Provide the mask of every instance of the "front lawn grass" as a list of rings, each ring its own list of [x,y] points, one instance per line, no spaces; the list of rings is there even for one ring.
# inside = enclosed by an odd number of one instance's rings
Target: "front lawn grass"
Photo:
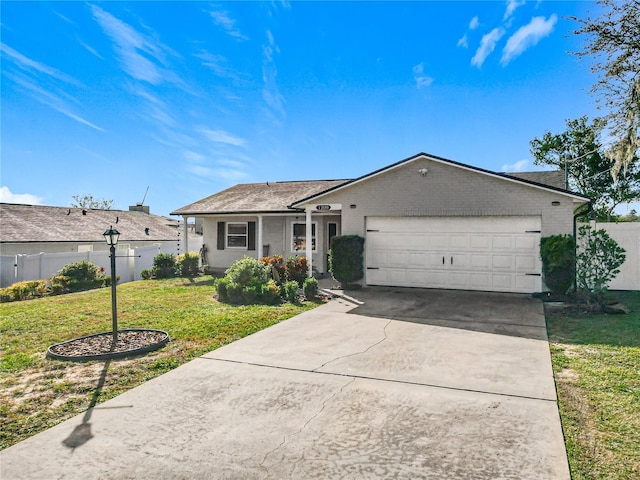
[[[640,292],[611,292],[632,311],[629,315],[547,316],[547,324],[560,412],[571,472],[573,480],[610,479],[640,479]]]
[[[81,336],[111,330],[111,296],[108,288],[20,302],[0,304],[0,450],[86,410],[91,406],[115,396],[203,354],[316,306],[311,302],[295,305],[288,303],[277,306],[231,306],[217,302],[212,296],[215,292],[212,277],[140,281],[120,285],[117,292],[119,328],[148,328],[166,330],[172,339],[164,348],[143,356],[108,362],[76,363],[45,359],[46,350],[50,345]],[[103,385],[98,384],[106,366],[107,370]]]

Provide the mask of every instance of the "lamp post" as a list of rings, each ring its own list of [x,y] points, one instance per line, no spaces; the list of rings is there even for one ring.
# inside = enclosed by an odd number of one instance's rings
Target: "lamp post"
[[[120,233],[111,226],[103,235],[104,235],[107,244],[110,248],[111,278],[112,308],[112,324],[113,344],[115,348],[117,341],[118,332],[117,323],[116,289],[116,257],[115,253],[116,247]]]

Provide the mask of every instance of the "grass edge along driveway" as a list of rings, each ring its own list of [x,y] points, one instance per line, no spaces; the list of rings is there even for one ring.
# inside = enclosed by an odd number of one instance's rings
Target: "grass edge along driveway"
[[[81,336],[111,330],[111,304],[110,289],[106,288],[78,293],[19,302],[0,304],[0,449],[6,448],[143,383],[205,353],[317,306],[313,301],[295,305],[288,303],[276,306],[232,306],[217,302],[214,297],[213,277],[207,276],[193,279],[174,279],[131,282],[118,286],[118,328],[148,328],[166,330],[172,339],[164,348],[143,356],[120,360],[79,363],[45,359],[46,350],[49,345]]]
[[[556,315],[547,315],[547,326],[559,408],[571,472],[573,480],[610,479],[640,479],[640,291],[628,292],[610,292],[632,311],[627,315],[592,315],[588,316]]]

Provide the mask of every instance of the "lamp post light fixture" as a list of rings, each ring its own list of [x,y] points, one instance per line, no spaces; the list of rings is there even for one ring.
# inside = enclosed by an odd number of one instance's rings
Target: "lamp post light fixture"
[[[105,238],[107,244],[110,248],[111,279],[112,307],[112,333],[113,337],[112,340],[114,348],[116,344],[118,335],[117,320],[116,291],[116,254],[115,256],[116,247],[120,233],[111,226],[103,235]]]

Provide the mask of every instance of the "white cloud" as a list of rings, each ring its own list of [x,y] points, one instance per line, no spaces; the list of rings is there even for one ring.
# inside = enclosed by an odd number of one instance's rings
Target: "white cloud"
[[[466,32],[458,41],[457,44],[458,47],[468,48],[468,40]]]
[[[501,171],[506,172],[521,172],[526,171],[529,165],[529,160],[525,159],[516,162],[512,164],[502,165],[501,170]]]
[[[40,72],[67,83],[79,85],[77,81],[71,77],[61,72],[56,69],[45,64],[31,59],[23,55],[7,45],[3,43],[0,43],[0,50],[8,57],[12,60],[12,62],[22,69],[28,71],[32,71]]]
[[[424,74],[424,63],[419,64],[414,66],[413,69],[414,80],[416,81],[416,85],[418,89],[430,86],[433,82],[433,78],[428,76]]]
[[[477,66],[478,68],[482,66],[487,57],[492,53],[495,48],[496,44],[505,33],[504,29],[498,27],[482,37],[481,43],[474,56],[471,60],[471,64]]]
[[[216,25],[220,27],[229,35],[240,40],[246,40],[249,38],[240,32],[240,31],[235,25],[235,20],[230,17],[229,12],[222,10],[214,10],[209,12],[210,15]]]
[[[74,112],[68,101],[49,91],[37,85],[32,79],[22,75],[7,74],[7,78],[12,80],[29,94],[33,99],[76,121],[99,131],[104,132],[102,128],[92,123]],[[69,95],[63,92],[67,99],[74,103],[78,103],[76,99]]]
[[[505,21],[509,20],[515,11],[516,9],[525,4],[525,0],[507,0],[506,4],[507,4],[503,19]]]
[[[91,8],[95,19],[106,33],[115,43],[115,48],[120,58],[121,64],[126,73],[138,80],[145,81],[154,85],[160,84],[168,78],[175,80],[175,76],[160,66],[165,64],[165,52],[170,50],[156,40],[142,34],[129,25],[118,19],[94,4]]]
[[[223,179],[230,181],[237,181],[244,178],[248,175],[242,171],[229,168],[215,168],[198,165],[190,165],[185,168],[191,174],[201,177],[217,180]]]
[[[16,194],[11,192],[9,188],[5,186],[0,186],[0,202],[7,203],[21,204],[40,205],[42,201],[42,198],[32,194]]]
[[[277,70],[274,59],[274,52],[280,52],[275,43],[272,33],[267,29],[266,33],[269,45],[263,46],[263,65],[262,69],[264,86],[263,91],[263,98],[268,106],[274,111],[278,113],[282,116],[285,116],[284,104],[285,100],[278,88],[277,83]]]
[[[469,24],[469,29],[471,30],[475,30],[479,25],[479,18],[480,17],[476,16],[472,18]]]
[[[532,18],[530,23],[518,29],[508,40],[503,50],[501,61],[501,65],[506,65],[513,59],[520,55],[529,48],[536,45],[541,39],[551,34],[557,21],[557,15],[553,14],[547,19],[541,16]]]
[[[212,130],[205,128],[201,128],[200,132],[209,140],[216,143],[222,143],[235,146],[242,147],[246,147],[246,141],[239,137],[234,136],[223,130]]]

